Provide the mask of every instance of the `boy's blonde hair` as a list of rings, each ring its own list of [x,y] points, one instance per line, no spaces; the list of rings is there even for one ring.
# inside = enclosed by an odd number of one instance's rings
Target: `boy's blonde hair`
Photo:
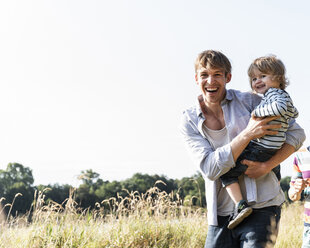
[[[273,76],[273,79],[280,83],[280,89],[284,90],[287,86],[288,86],[289,82],[285,75],[286,73],[286,69],[282,61],[279,59],[274,55],[270,55],[268,56],[260,57],[254,60],[248,69],[248,74],[250,82],[251,87],[252,89],[252,83],[251,83],[254,76],[254,69],[256,69],[263,73],[269,74]]]
[[[202,52],[197,56],[197,58],[195,62],[195,74],[201,68],[207,68],[208,66],[212,68],[223,69],[225,73],[225,77],[227,74],[231,73],[231,64],[228,58],[222,53],[218,51],[212,50],[207,50]]]

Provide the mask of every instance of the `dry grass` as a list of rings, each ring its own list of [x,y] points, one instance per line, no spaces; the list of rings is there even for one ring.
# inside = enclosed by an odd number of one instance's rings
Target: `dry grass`
[[[33,205],[32,222],[28,225],[26,220],[30,218],[27,215],[9,220],[2,223],[0,230],[0,247],[32,247],[107,247],[180,247],[184,246],[191,247],[202,247],[204,242],[207,228],[206,217],[203,209],[199,208],[185,207],[182,201],[178,198],[178,194],[169,194],[159,191],[158,187],[154,187],[144,194],[140,194],[137,192],[127,192],[128,196],[124,198],[120,196],[96,204],[96,208],[91,211],[79,209],[75,201],[72,193],[68,199],[62,204],[58,204],[54,202],[46,204],[44,200],[44,192],[39,192]]]
[[[128,196],[124,198],[120,196],[96,204],[96,208],[92,211],[79,209],[75,201],[73,191],[63,205],[52,202],[46,204],[44,200],[44,192],[39,192],[33,205],[32,222],[28,223],[29,215],[2,220],[0,230],[0,247],[28,248],[80,247],[91,248],[106,247],[111,248],[168,247],[175,248],[184,247],[199,248],[204,246],[207,229],[206,213],[204,209],[187,206],[178,198],[178,194],[168,194],[155,187],[143,195],[136,192],[127,192]],[[277,241],[276,248],[301,247],[302,221],[301,217],[303,207],[299,202],[288,206],[283,209],[279,235]]]
[[[290,204],[283,207],[281,216],[279,232],[275,248],[295,248],[301,247],[302,243],[303,223],[303,203],[299,202],[295,202],[295,203]]]

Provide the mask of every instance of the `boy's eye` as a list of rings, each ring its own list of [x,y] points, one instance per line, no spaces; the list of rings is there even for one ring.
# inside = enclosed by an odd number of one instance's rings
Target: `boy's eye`
[[[252,78],[252,82],[255,82],[257,79],[258,78]]]
[[[266,77],[266,75],[261,75],[261,79],[262,78]]]

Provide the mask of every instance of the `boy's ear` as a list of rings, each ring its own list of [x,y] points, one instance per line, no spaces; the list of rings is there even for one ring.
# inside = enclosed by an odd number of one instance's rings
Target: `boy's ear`
[[[231,73],[228,73],[226,77],[226,83],[229,83],[231,81],[232,75]]]

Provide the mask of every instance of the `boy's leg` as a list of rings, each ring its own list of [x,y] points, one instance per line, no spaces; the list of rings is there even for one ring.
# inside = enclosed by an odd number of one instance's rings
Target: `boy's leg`
[[[229,216],[218,216],[218,226],[213,226],[209,225],[208,227],[208,231],[205,246],[205,248],[239,248],[239,242],[232,237],[232,232],[227,227]]]
[[[264,162],[270,159],[277,151],[276,149],[268,149],[251,142],[250,143],[247,148],[247,151],[245,155],[246,159],[254,161],[263,162]],[[272,169],[272,170],[275,174],[278,180],[280,181],[281,179],[280,165],[279,165]]]
[[[239,183],[237,182],[230,184],[225,187],[230,197],[234,202],[236,204],[242,200],[243,199]]]
[[[251,208],[245,200],[240,200],[235,206],[234,213],[232,217],[230,219],[229,223],[227,227],[229,229],[233,229],[246,219],[253,211],[252,206]]]
[[[237,161],[236,160],[236,165],[226,173],[221,176],[220,179],[222,183],[223,186],[225,187],[230,184],[238,182],[238,177],[244,173],[247,169],[248,167],[240,162],[242,160],[241,156],[239,160],[239,157]]]
[[[236,163],[236,166],[226,173],[220,177],[222,184],[226,189],[230,197],[234,202],[235,204],[235,208],[233,216],[231,217],[228,225],[228,229],[233,229],[252,213],[252,209],[242,197],[240,186],[238,181],[238,177],[244,173],[246,171],[247,167],[246,165],[240,163],[240,162],[243,157],[244,152],[239,158]]]
[[[252,213],[252,209],[242,197],[242,196],[238,179],[238,177],[244,173],[248,167],[245,165],[241,163],[241,161],[244,157],[245,153],[245,150],[239,157],[234,168],[233,168],[229,171],[220,177],[222,184],[226,189],[229,195],[234,202],[235,204],[235,208],[233,216],[231,217],[228,225],[228,229],[233,229]]]
[[[226,186],[226,189],[231,199],[234,201],[235,205],[234,213],[232,217],[231,217],[228,225],[228,229],[233,229],[252,213],[252,209],[243,198],[242,195],[239,183],[235,182]]]
[[[273,206],[271,207],[267,207],[260,209],[253,209],[253,213],[247,218],[237,227],[232,231],[233,235],[236,239],[240,239],[240,247],[247,248],[262,248],[270,245],[271,247],[275,244],[278,232],[279,222],[281,214],[281,206]]]

